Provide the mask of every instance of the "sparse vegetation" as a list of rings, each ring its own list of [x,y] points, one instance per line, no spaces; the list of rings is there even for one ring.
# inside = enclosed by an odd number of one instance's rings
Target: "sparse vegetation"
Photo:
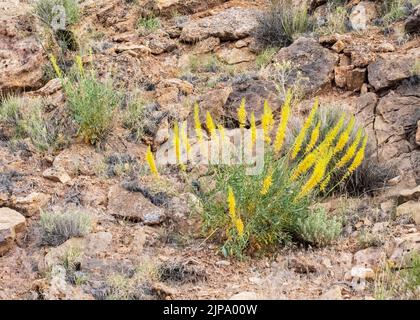
[[[276,48],[266,48],[261,52],[259,53],[255,60],[257,67],[261,69],[262,68],[269,64],[273,58],[274,54],[276,53],[278,49]]]
[[[146,115],[145,108],[146,102],[141,99],[138,95],[133,95],[128,97],[127,96],[127,101],[124,108],[122,112],[122,123],[125,128],[129,129],[134,136],[135,140],[140,139],[144,132],[145,121],[144,119]]]
[[[80,211],[67,211],[63,212],[41,212],[40,219],[40,224],[42,235],[42,242],[47,245],[57,246],[63,243],[72,237],[80,237],[89,233],[92,228],[92,219],[87,213]]]
[[[337,34],[335,33],[341,34],[345,33],[347,30],[346,24],[346,20],[348,16],[348,13],[345,7],[338,5],[334,2],[329,2],[327,5],[327,15],[322,17],[323,21],[319,22],[315,30],[317,34],[324,35]]]
[[[259,16],[258,23],[254,36],[263,46],[270,46],[283,47],[292,43],[297,36],[305,33],[311,30],[313,26],[313,23],[306,7],[303,6],[299,7],[289,1],[283,0],[278,0],[273,3],[268,10]]]
[[[112,122],[114,111],[119,102],[119,94],[113,88],[111,80],[107,79],[101,82],[94,70],[84,70],[82,63],[82,58],[78,56],[71,74],[65,79],[63,73],[59,67],[54,57],[51,58],[52,65],[56,73],[63,81],[64,88],[68,101],[71,113],[75,121],[79,126],[79,133],[85,142],[95,145],[103,140],[109,132]]]
[[[144,17],[140,17],[137,22],[136,25],[138,32],[142,35],[146,35],[151,33],[159,29],[161,24],[159,18],[156,17],[152,14],[149,15]]]
[[[54,23],[60,22],[58,20],[64,18],[65,23],[65,27],[72,25],[78,22],[80,17],[80,13],[79,6],[77,0],[37,0],[35,7],[35,12],[38,17],[45,23],[50,26]],[[63,7],[64,12],[60,11]]]

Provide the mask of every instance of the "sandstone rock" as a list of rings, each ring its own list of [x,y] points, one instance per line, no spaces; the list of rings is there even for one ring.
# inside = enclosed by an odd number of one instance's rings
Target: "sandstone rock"
[[[420,232],[410,234],[406,234],[396,239],[390,248],[388,255],[390,260],[394,262],[397,266],[402,265],[406,262],[406,258],[410,258],[410,255],[414,253],[420,253]]]
[[[417,129],[415,139],[416,144],[420,146],[420,119],[417,123]]]
[[[338,40],[331,48],[333,50],[338,53],[341,53],[344,49],[346,45],[342,40]]]
[[[1,54],[0,71],[0,93],[5,93],[12,90],[17,90],[39,88],[42,84],[43,71],[42,67],[46,60],[44,56],[42,47],[34,34],[35,25],[33,16],[24,14],[26,5],[21,4],[19,11],[14,14],[9,16],[8,12],[5,13],[2,11],[0,19],[0,50]]]
[[[258,12],[252,9],[230,8],[212,16],[188,22],[184,25],[180,38],[182,41],[189,42],[194,42],[205,39],[209,37],[216,37],[223,41],[228,41],[241,39],[250,36],[257,24],[257,19],[256,19]]]
[[[363,46],[359,47],[352,47],[348,48],[348,51],[346,52],[347,48],[343,51],[346,53],[350,52],[351,60],[351,64],[355,66],[355,67],[362,68],[367,67],[367,66],[375,61],[377,57],[377,54],[369,49]]]
[[[166,35],[164,34],[152,33],[154,34],[149,35],[145,40],[148,46],[153,54],[157,55],[175,50],[177,47],[177,43]]]
[[[59,169],[53,167],[46,169],[42,174],[44,178],[57,182],[60,182],[64,184],[69,183],[67,182],[71,181],[71,177],[62,169]]]
[[[338,55],[323,47],[319,43],[312,39],[302,37],[297,40],[291,45],[288,47],[281,49],[275,58],[277,62],[292,61],[296,66],[291,75],[288,85],[291,85],[300,80],[300,85],[305,94],[313,94],[330,85],[334,77],[334,68],[338,62]],[[300,72],[300,79],[298,79],[298,72]]]
[[[405,189],[400,191],[398,195],[398,204],[402,204],[408,201],[413,200],[420,200],[420,186],[419,184],[416,188],[410,189]]]
[[[336,285],[330,288],[321,295],[319,299],[322,300],[343,300],[342,292],[342,288],[340,286]]]
[[[241,49],[235,48],[231,49],[227,48],[224,48],[216,53],[217,57],[228,64],[232,65],[244,62],[249,62],[255,60],[255,56],[247,49]]]
[[[165,218],[165,214],[163,209],[154,205],[139,192],[130,192],[118,185],[115,185],[110,188],[108,196],[108,213],[120,218],[121,218],[136,222],[142,222],[147,225],[160,224]]]
[[[165,16],[167,17],[172,16],[174,12],[185,15],[193,14],[199,12],[209,9],[222,3],[228,0],[208,0],[204,1],[194,0],[150,0],[146,7],[151,6],[154,11],[159,15]]]
[[[410,16],[406,19],[405,24],[405,31],[410,34],[414,34],[415,33],[419,34],[420,32],[420,4],[416,6]]]
[[[396,208],[396,214],[397,216],[406,215],[411,215],[417,224],[420,224],[420,201],[416,201],[412,200],[400,205]]]
[[[391,53],[389,54],[385,54],[374,62],[368,66],[368,75],[369,83],[377,90],[387,88],[397,83],[402,80],[412,76],[412,72],[416,59],[420,58],[420,48],[413,49],[408,53],[404,55]]]
[[[200,96],[197,102],[200,107],[200,120],[204,126],[206,119],[206,112],[208,111],[216,122],[219,122],[225,114],[225,109],[224,107],[227,101],[233,90],[232,87],[224,87],[226,88],[209,90],[208,92]],[[191,114],[189,123],[193,123],[193,114]]]
[[[349,18],[351,26],[355,30],[365,30],[368,26],[371,21],[376,18],[378,14],[376,8],[375,4],[372,2],[366,1],[362,1],[353,8],[350,14]]]
[[[201,41],[196,44],[193,50],[193,53],[198,54],[203,54],[208,53],[213,51],[218,47],[220,43],[220,39],[215,37],[210,37]]]
[[[334,68],[335,78],[335,83],[338,87],[342,88],[346,88],[347,84],[347,80],[348,74],[354,67],[353,65],[347,65],[345,66],[338,66]]]
[[[13,207],[22,212],[25,217],[29,217],[40,212],[40,210],[46,206],[51,197],[50,195],[39,192],[33,192],[26,196],[16,197],[12,198]]]
[[[126,44],[122,45],[119,45],[114,48],[115,52],[117,53],[121,53],[126,51],[133,52],[135,57],[140,57],[146,55],[148,55],[153,52],[152,51],[150,48],[144,45],[132,44]]]
[[[63,170],[71,176],[84,175],[90,176],[95,174],[98,168],[101,164],[103,160],[103,156],[96,152],[93,147],[85,145],[71,145],[70,147],[64,150],[56,156],[53,162],[53,167],[59,170]]]
[[[353,261],[354,265],[361,267],[370,268],[374,269],[378,267],[383,260],[384,260],[386,256],[382,248],[370,247],[372,248],[367,248],[359,251],[355,253],[353,257]]]
[[[229,300],[257,300],[257,294],[254,292],[249,291],[245,291],[236,294],[232,296]]]
[[[8,251],[10,250],[17,236],[21,234],[25,231],[26,227],[26,221],[25,217],[18,212],[9,208],[2,207],[4,208],[0,208],[0,256],[4,255]]]
[[[347,87],[348,90],[352,91],[356,91],[360,90],[365,81],[366,77],[366,69],[362,68],[356,68],[347,73],[346,81]]]

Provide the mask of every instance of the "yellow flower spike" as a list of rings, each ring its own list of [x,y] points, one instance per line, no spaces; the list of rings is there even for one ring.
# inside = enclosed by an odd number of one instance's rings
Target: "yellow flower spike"
[[[245,98],[243,98],[241,102],[240,106],[237,111],[238,120],[240,125],[240,128],[244,128],[247,121],[247,114],[245,106]]]
[[[181,162],[181,153],[180,146],[179,129],[178,124],[179,123],[175,122],[174,127],[174,144],[176,159],[177,163],[180,164]]]
[[[243,222],[241,218],[237,218],[236,220],[235,218],[235,226],[238,233],[238,235],[242,237],[244,233],[244,226]]]
[[[295,141],[293,149],[291,155],[291,159],[295,159],[297,155],[298,155],[300,151],[305,138],[308,130],[312,124],[313,120],[318,109],[318,99],[315,99],[313,106],[309,115],[305,121],[301,130]]]
[[[252,112],[251,115],[251,147],[256,143],[257,131],[255,116],[254,112]]]
[[[224,141],[226,136],[225,133],[225,127],[224,129],[223,125],[219,124],[217,126],[220,138],[222,142]]]
[[[334,154],[336,154],[342,151],[347,143],[350,137],[351,132],[353,129],[355,122],[355,118],[354,116],[350,119],[349,123],[344,131],[340,136],[336,145],[334,149]]]
[[[262,127],[264,132],[265,140],[268,144],[269,143],[271,142],[270,133],[272,131],[274,124],[274,119],[273,114],[271,108],[268,103],[266,99],[264,102],[264,109],[262,117]]]
[[[305,157],[295,168],[292,172],[291,179],[293,181],[294,181],[301,175],[305,173],[315,164],[318,159],[318,153],[315,149],[314,151],[305,156]]]
[[[146,153],[146,160],[153,175],[158,176],[158,170],[157,170],[153,155],[151,149],[151,147],[149,146]]]
[[[187,131],[187,121],[185,121],[182,123],[181,130],[181,139],[187,153],[187,155],[190,155],[191,151],[191,146],[189,142]]]
[[[274,146],[275,152],[278,153],[281,149],[283,145],[286,133],[287,125],[290,116],[291,110],[291,102],[292,96],[291,91],[288,91],[285,101],[284,105],[282,107],[281,114],[281,118],[276,135]]]
[[[56,74],[59,78],[62,78],[63,77],[60,67],[59,67],[55,56],[53,55],[51,55],[50,58],[51,63]]]
[[[338,164],[335,165],[337,169],[344,167],[354,156],[362,138],[362,129],[359,129],[353,142],[342,157],[337,163]]]
[[[207,110],[206,117],[206,125],[209,132],[211,136],[212,137],[213,137],[215,133],[216,127],[210,113]]]
[[[299,193],[295,199],[296,200],[298,200],[307,195],[324,179],[325,173],[328,165],[333,155],[333,154],[332,150],[328,150],[323,157],[320,158],[317,162],[315,166],[312,174],[308,180],[301,189],[300,193]]]
[[[345,177],[347,177],[351,175],[362,163],[364,158],[366,145],[367,143],[367,136],[365,136],[363,141],[362,145],[356,154],[354,158],[352,163],[347,170],[347,172],[345,175]]]
[[[228,190],[228,198],[229,214],[233,222],[236,218],[236,203],[234,194],[232,189],[229,185]]]
[[[321,121],[318,121],[318,122],[316,126],[313,130],[311,134],[310,140],[307,146],[306,147],[305,153],[312,151],[318,141],[320,133]]]
[[[196,135],[199,142],[201,142],[203,139],[203,135],[202,130],[201,123],[199,115],[199,106],[197,102],[194,106],[194,119]]]
[[[320,186],[320,190],[323,192],[325,192],[326,188],[328,185],[331,179],[331,175],[329,173],[326,178],[321,182]]]
[[[84,74],[84,69],[82,59],[83,58],[79,55],[78,54],[75,58],[75,62],[78,69],[79,74],[82,75]]]
[[[260,192],[261,195],[266,195],[268,193],[273,181],[272,180],[272,173],[268,173],[263,182],[262,188]]]

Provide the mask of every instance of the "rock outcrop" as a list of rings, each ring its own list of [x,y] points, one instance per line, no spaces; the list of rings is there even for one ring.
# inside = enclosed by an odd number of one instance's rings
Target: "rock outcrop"
[[[14,243],[15,239],[25,231],[26,227],[26,221],[25,217],[18,212],[9,208],[0,208],[0,256],[4,255],[8,251],[11,249]]]

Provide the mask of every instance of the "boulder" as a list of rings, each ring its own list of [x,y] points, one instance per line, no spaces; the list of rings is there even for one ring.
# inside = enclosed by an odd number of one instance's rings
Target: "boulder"
[[[147,225],[152,225],[161,223],[165,218],[164,209],[156,206],[140,192],[130,192],[118,185],[115,185],[110,188],[108,195],[108,205],[107,209],[108,213],[117,217],[131,221],[137,222],[141,222]]]
[[[406,19],[405,24],[405,31],[410,34],[419,34],[420,32],[420,4],[416,6],[410,16]]]
[[[43,70],[43,66],[46,62],[43,49],[41,44],[35,35],[35,22],[33,16],[25,13],[28,9],[26,4],[19,3],[19,8],[9,8],[5,13],[3,7],[1,12],[0,23],[0,95],[15,90],[36,89],[42,86]],[[13,5],[13,1],[6,1],[6,5]]]
[[[412,216],[416,224],[420,224],[420,201],[416,201],[412,200],[399,205],[396,209],[396,215],[399,216],[404,215],[408,215]]]
[[[208,0],[204,1],[196,0],[150,0],[146,6],[152,7],[153,10],[159,15],[167,17],[172,17],[173,13],[176,12],[183,15],[188,15],[207,10],[213,7],[223,3],[228,0]]]
[[[402,204],[409,201],[414,200],[420,200],[420,186],[419,184],[416,188],[410,189],[405,189],[400,191],[398,195],[398,204]]]
[[[410,50],[407,54],[397,54],[393,53],[383,54],[381,58],[368,65],[368,79],[370,84],[377,90],[381,90],[392,86],[403,80],[412,76],[414,67],[416,60],[420,58],[420,48],[415,48]]]
[[[294,67],[286,85],[291,86],[298,82],[300,86],[306,95],[313,94],[330,85],[332,80],[334,79],[334,68],[337,64],[339,59],[338,55],[323,47],[316,41],[314,39],[301,37],[288,47],[282,48],[275,57],[275,60],[280,63],[288,61],[293,63],[295,67]]]
[[[415,253],[420,254],[420,232],[410,234],[406,234],[396,239],[392,245],[389,249],[388,253],[389,259],[393,262],[398,266],[403,265],[406,261],[407,258],[410,258],[410,255]]]
[[[65,184],[71,181],[71,177],[62,169],[60,168],[56,168],[52,167],[47,169],[42,173],[43,177],[52,181],[59,182]]]
[[[11,203],[15,209],[20,211],[26,217],[30,217],[34,215],[39,213],[41,209],[45,207],[49,201],[51,197],[50,195],[40,192],[33,192],[26,196],[12,197],[11,199]]]
[[[258,11],[252,9],[234,8],[230,8],[214,15],[196,20],[188,21],[183,27],[180,39],[185,42],[196,42],[211,37],[216,37],[223,41],[231,41],[249,37],[257,25],[257,19]]]
[[[377,18],[378,14],[376,9],[376,5],[372,2],[368,1],[361,1],[360,3],[353,7],[349,17],[350,23],[353,29],[358,31],[367,29],[370,23],[373,19]]]
[[[215,53],[219,59],[230,65],[232,65],[244,62],[249,62],[255,60],[255,55],[250,52],[247,48],[240,48],[242,49],[234,48],[232,49],[226,48],[222,49]]]
[[[383,260],[384,260],[386,255],[385,254],[382,249],[383,248],[370,247],[372,248],[367,248],[359,251],[354,254],[353,259],[354,265],[361,267],[370,268],[374,269],[378,267]]]
[[[18,212],[9,208],[4,207],[0,209],[0,256],[4,255],[8,251],[11,249],[16,238],[18,236],[24,232],[26,228],[26,220],[24,216]]]

